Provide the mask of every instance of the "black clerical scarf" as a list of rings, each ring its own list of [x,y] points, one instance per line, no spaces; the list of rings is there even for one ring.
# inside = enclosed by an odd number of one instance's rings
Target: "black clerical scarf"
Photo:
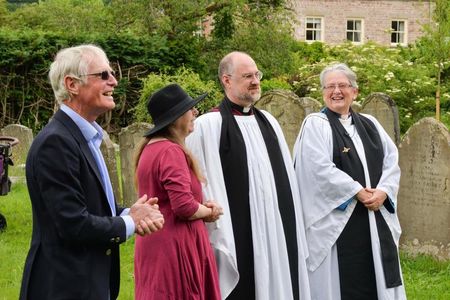
[[[232,103],[226,96],[219,107],[222,120],[220,143],[220,155],[226,189],[228,198],[235,241],[238,267],[240,278],[236,287],[227,299],[255,299],[254,282],[254,265],[252,235],[249,196],[249,189],[248,168],[245,143],[241,132],[232,112]],[[295,214],[292,193],[288,176],[276,133],[267,119],[258,109],[252,107],[252,109],[264,139],[270,160],[274,176],[277,193],[279,211],[281,215],[286,241],[294,299],[299,299],[298,268],[298,256]]]
[[[368,216],[368,211],[359,200],[354,211],[337,241],[339,266],[341,281],[341,291],[342,299],[363,299],[364,293],[371,295],[376,299],[376,289],[373,262],[373,257],[371,249],[370,230]],[[364,170],[351,138],[339,120],[340,115],[328,109],[323,110],[328,118],[332,130],[333,140],[333,161],[339,169],[345,172],[364,187],[366,186]],[[353,122],[364,146],[371,186],[375,188],[380,180],[382,173],[384,154],[381,140],[377,129],[371,120],[350,110]],[[398,255],[396,246],[389,228],[379,209],[375,214],[376,221],[381,247],[381,259],[387,288],[395,287],[402,284],[400,275]],[[393,213],[393,208],[388,199],[383,203],[388,210]],[[358,282],[361,282],[359,294],[358,295]]]

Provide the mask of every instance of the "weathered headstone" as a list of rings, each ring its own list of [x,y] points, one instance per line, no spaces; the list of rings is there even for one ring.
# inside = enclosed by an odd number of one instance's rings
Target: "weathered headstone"
[[[9,168],[10,177],[13,182],[18,181],[24,181],[24,169],[27,155],[32,143],[33,139],[33,135],[32,130],[25,126],[17,124],[10,124],[0,130],[0,135],[5,136],[9,136],[17,138],[20,142],[12,148],[12,159],[14,163],[14,166]]]
[[[108,171],[113,190],[114,195],[117,203],[122,204],[122,197],[120,192],[120,188],[118,170],[117,162],[116,157],[116,146],[111,140],[109,136],[106,131],[103,131],[103,140],[100,148],[104,158]]]
[[[362,105],[358,102],[354,101],[354,103],[353,101],[351,107],[354,112],[360,113],[362,109]]]
[[[398,110],[397,106],[391,97],[383,93],[373,93],[363,102],[361,112],[372,115],[378,120],[389,135],[392,139],[397,146],[400,141],[400,130]]]
[[[410,128],[403,138],[399,146],[399,163],[402,171],[398,201],[398,212],[403,231],[402,242],[408,242],[416,239],[421,242],[426,241],[435,241],[445,246],[450,243],[450,134],[446,127],[441,123],[432,118],[423,118]]]
[[[119,140],[121,164],[121,173],[123,196],[123,201],[125,206],[128,207],[134,203],[137,199],[137,193],[134,180],[135,175],[134,164],[134,158],[136,147],[142,139],[146,131],[150,129],[152,125],[145,123],[135,123],[123,129],[119,134]]]
[[[306,97],[300,98],[292,91],[284,90],[273,90],[264,94],[257,103],[256,106],[271,113],[278,121],[282,129],[289,147],[292,150],[304,118],[310,113],[319,111],[322,105],[321,103],[314,99]]]

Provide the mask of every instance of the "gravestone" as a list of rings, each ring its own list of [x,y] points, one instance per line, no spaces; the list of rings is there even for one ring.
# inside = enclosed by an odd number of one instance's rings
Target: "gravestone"
[[[424,118],[419,121],[408,130],[399,145],[399,164],[402,171],[398,201],[398,214],[403,229],[402,242],[410,242],[416,239],[421,242],[428,241],[433,241],[445,246],[450,243],[450,133],[444,125],[433,118]]]
[[[314,99],[306,97],[300,98],[293,92],[288,90],[281,90],[273,90],[268,92],[263,95],[256,105],[260,109],[265,110],[272,114],[278,121],[282,129],[289,147],[292,150],[303,120],[308,114],[319,111],[322,105],[321,103]]]
[[[118,171],[118,167],[116,157],[116,145],[112,141],[106,131],[103,131],[103,140],[100,148],[104,158],[108,171],[113,190],[114,195],[117,203],[122,204],[122,197],[120,192],[120,188]]]
[[[362,109],[362,105],[359,102],[353,101],[351,105],[352,110],[357,113],[360,113]]]
[[[398,145],[400,141],[400,130],[398,110],[397,106],[391,97],[383,93],[373,93],[363,103],[361,112],[374,116],[381,124],[385,130],[389,135],[396,145]]]
[[[33,135],[32,130],[25,126],[18,124],[10,124],[0,130],[0,135],[5,136],[9,136],[17,138],[20,142],[12,148],[12,159],[14,164],[15,165],[9,168],[9,175],[13,183],[14,182],[20,181],[25,181],[25,164],[28,152],[30,148],[33,141]]]
[[[145,132],[152,128],[152,125],[145,123],[135,123],[125,128],[122,128],[119,134],[119,141],[121,164],[121,175],[123,195],[123,202],[125,207],[130,207],[137,199],[137,193],[134,180],[135,175],[134,164],[134,159],[136,148],[142,139]]]

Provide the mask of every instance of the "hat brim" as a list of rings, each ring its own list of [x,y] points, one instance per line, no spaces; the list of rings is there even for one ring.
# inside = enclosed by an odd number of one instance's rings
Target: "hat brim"
[[[191,101],[182,107],[175,113],[170,116],[170,118],[166,118],[166,119],[160,122],[144,134],[144,137],[148,137],[163,129],[174,122],[186,112],[191,109],[201,101],[208,95],[208,93],[204,93],[197,98],[192,101]]]

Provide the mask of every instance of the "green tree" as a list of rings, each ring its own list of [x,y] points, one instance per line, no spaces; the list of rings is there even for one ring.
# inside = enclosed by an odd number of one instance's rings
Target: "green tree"
[[[246,14],[245,19],[241,19],[241,25],[239,29],[235,34],[230,42],[230,46],[234,49],[243,50],[251,54],[264,72],[269,77],[274,77],[295,72],[298,66],[292,56],[293,50],[297,43],[294,39],[292,30],[291,15],[282,7],[278,8],[269,6],[263,7],[259,5],[258,9],[250,9]]]
[[[422,58],[424,62],[432,62],[435,68],[436,84],[436,90],[435,94],[436,106],[435,111],[436,119],[440,120],[440,113],[443,75],[445,71],[449,69],[450,65],[450,1],[446,0],[435,0],[435,9],[433,15],[433,23],[424,25],[424,28],[427,35],[421,39],[418,45],[421,50]]]
[[[227,53],[231,51],[243,51],[249,53],[254,59],[264,73],[264,78],[269,78],[294,74],[298,66],[294,51],[297,43],[293,37],[292,18],[291,12],[284,7],[284,1],[247,1],[238,0],[234,1],[230,1],[212,14],[214,19],[213,26],[212,39],[208,41],[207,47],[203,52],[203,57],[206,65],[210,66],[208,73],[209,78],[215,78],[217,75],[217,67],[220,59]]]
[[[5,21],[5,19],[8,14],[7,5],[6,0],[0,0],[0,24],[3,24]]]
[[[103,0],[46,0],[38,3],[24,4],[8,14],[6,20],[0,26],[16,30],[20,30],[31,29],[45,31],[65,33],[79,33],[106,32],[110,28],[111,20],[106,13]]]

